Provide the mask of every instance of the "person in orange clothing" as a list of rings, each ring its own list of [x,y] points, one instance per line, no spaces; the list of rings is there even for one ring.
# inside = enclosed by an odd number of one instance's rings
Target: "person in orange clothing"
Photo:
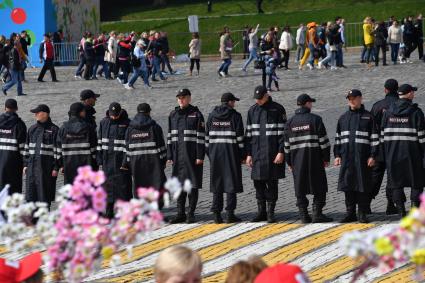
[[[317,35],[317,29],[316,31],[317,24],[314,22],[312,22],[307,25],[308,30],[306,40],[308,48],[310,52],[310,56],[307,65],[310,69],[313,69],[314,67],[315,52],[319,47],[319,39]]]

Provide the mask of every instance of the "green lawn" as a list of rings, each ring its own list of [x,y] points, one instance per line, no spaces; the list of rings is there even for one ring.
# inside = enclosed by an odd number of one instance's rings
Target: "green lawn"
[[[226,24],[233,30],[241,30],[243,26],[260,24],[264,28],[274,25],[286,25],[295,26],[302,22],[316,21],[321,22],[334,19],[338,15],[344,17],[348,23],[362,22],[363,18],[369,15],[379,20],[387,20],[390,15],[401,18],[409,14],[417,14],[425,11],[425,0],[382,0],[368,1],[360,0],[356,1],[352,0],[307,0],[303,1],[297,0],[264,0],[263,9],[267,12],[272,12],[272,14],[259,15],[255,14],[256,9],[254,0],[219,1],[213,0],[213,13],[207,14],[205,1],[177,1],[184,4],[173,4],[175,1],[163,8],[149,9],[145,6],[135,7],[110,7],[116,10],[113,14],[117,22],[102,22],[102,29],[106,31],[113,30],[124,32],[132,31],[161,30],[169,32],[170,45],[178,54],[187,52],[187,45],[191,37],[188,30],[187,16],[195,14],[201,16],[199,23],[200,27],[203,54],[217,54],[218,46],[218,33]],[[353,46],[361,44],[361,29],[359,25],[348,24],[346,30],[348,41],[348,45]],[[234,32],[233,36],[236,42],[241,40],[240,32]],[[234,14],[247,14],[254,13],[253,15],[228,16]],[[184,19],[171,20],[171,18],[183,17]],[[217,17],[209,18],[201,18],[209,15]],[[240,51],[241,43],[235,51]],[[149,21],[145,19],[156,19]]]

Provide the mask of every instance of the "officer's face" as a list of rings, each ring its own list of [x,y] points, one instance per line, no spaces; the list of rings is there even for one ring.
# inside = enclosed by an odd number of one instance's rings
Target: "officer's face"
[[[39,113],[35,113],[35,115],[36,121],[43,122],[47,121],[47,120],[49,116],[49,114],[45,112],[37,112]]]
[[[79,115],[80,115],[81,118],[85,118],[86,116],[86,111],[84,110],[82,111],[81,111]]]
[[[97,99],[95,98],[90,98],[85,101],[87,105],[94,106],[95,106],[96,102]]]
[[[305,107],[309,109],[312,109],[313,107],[313,103],[311,102],[306,102],[304,106]]]
[[[237,101],[229,101],[228,104],[229,107],[234,108],[235,108],[236,102]]]
[[[256,99],[256,104],[260,105],[260,106],[265,104],[268,100],[269,95],[267,94],[266,94],[262,97],[264,98],[258,99]]]
[[[362,103],[362,96],[358,96],[356,97],[349,97],[348,100],[349,106],[353,109],[359,109],[361,107]]]
[[[179,103],[180,108],[184,108],[188,106],[190,104],[191,100],[191,96],[179,96],[177,99],[178,105]]]

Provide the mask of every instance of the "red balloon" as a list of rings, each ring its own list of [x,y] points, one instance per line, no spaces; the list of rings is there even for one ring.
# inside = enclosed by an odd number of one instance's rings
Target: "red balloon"
[[[11,13],[11,17],[13,22],[16,24],[22,24],[26,21],[27,17],[25,10],[21,8],[14,8]]]

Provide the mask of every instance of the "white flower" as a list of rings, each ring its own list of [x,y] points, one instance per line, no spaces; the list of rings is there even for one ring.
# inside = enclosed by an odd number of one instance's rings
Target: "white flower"
[[[168,208],[170,205],[170,194],[167,192],[165,192],[163,196],[164,206],[166,208]]]
[[[190,181],[191,180],[186,179],[184,183],[183,189],[186,193],[190,194],[190,193],[192,189],[192,185]]]
[[[121,257],[117,254],[116,254],[112,256],[110,262],[110,266],[113,268],[119,266],[121,263]]]
[[[172,194],[173,194],[178,191],[180,191],[182,190],[181,183],[179,181],[176,177],[171,177],[173,178],[169,178],[164,185],[164,188],[170,192]]]

